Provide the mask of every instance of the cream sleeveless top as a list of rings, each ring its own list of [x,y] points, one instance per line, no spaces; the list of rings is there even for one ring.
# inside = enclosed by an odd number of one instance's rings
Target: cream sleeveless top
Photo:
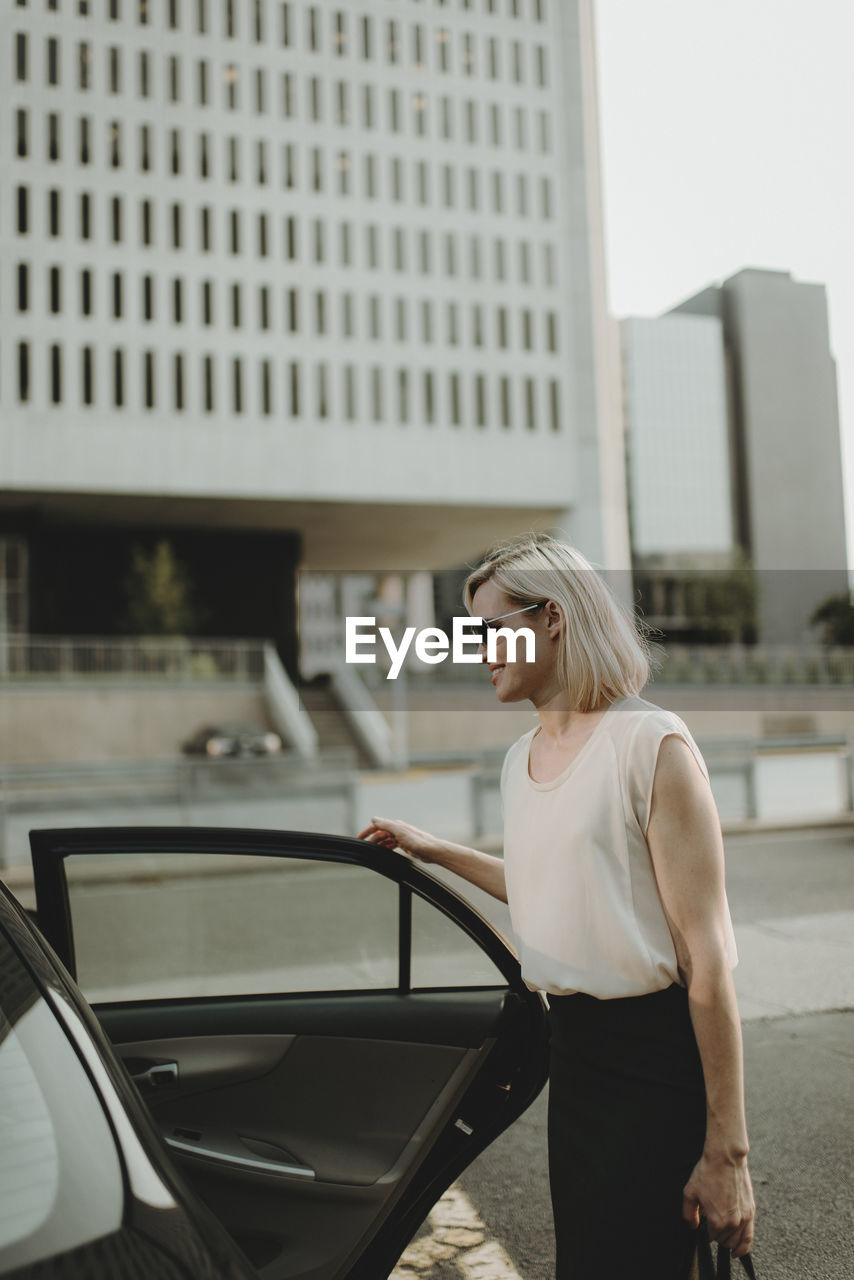
[[[663,738],[674,734],[686,741],[706,779],[709,771],[695,742],[681,718],[635,695],[611,704],[578,754],[556,779],[536,783],[529,774],[529,750],[535,728],[522,736],[509,748],[501,771],[505,872],[509,906],[524,979],[529,988],[558,995],[582,991],[602,999],[644,995],[680,982],[676,955],[659,894],[646,838],[658,752]],[[738,963],[735,941],[727,907],[727,950],[730,967]]]

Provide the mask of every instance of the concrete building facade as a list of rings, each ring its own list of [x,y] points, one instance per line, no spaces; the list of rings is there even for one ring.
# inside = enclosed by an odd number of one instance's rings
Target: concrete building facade
[[[270,559],[290,581],[296,566],[328,569],[437,568],[461,563],[497,538],[531,527],[559,530],[608,568],[629,566],[616,344],[605,308],[591,0],[463,0],[437,5],[370,0],[338,5],[297,0],[19,0],[0,30],[0,254],[4,284],[0,297],[0,536],[31,554],[30,625],[79,630],[80,615],[40,606],[53,553],[71,529],[86,532],[91,571],[109,595],[119,570],[101,566],[96,546],[167,534],[192,570],[205,532],[266,540]],[[226,578],[240,602],[240,572]],[[255,574],[253,592],[276,580]]]
[[[660,318],[623,323],[624,391],[633,534],[633,559],[636,569],[719,567],[745,559],[756,569],[757,635],[766,643],[798,644],[817,639],[808,622],[818,603],[848,588],[840,437],[835,366],[829,341],[826,292],[823,285],[796,281],[787,272],[745,268],[719,285],[706,288]],[[652,534],[650,523],[654,511],[661,523]]]

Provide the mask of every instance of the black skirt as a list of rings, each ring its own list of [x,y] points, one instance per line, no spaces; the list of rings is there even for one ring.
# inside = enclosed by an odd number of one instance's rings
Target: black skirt
[[[690,1018],[686,990],[675,984],[664,990],[633,998],[600,1000],[585,994],[550,996],[551,1055],[548,1123],[550,1179],[557,1249],[556,1280],[685,1280],[690,1275],[696,1235],[682,1217],[682,1191],[701,1153],[705,1137],[706,1105],[702,1067]]]

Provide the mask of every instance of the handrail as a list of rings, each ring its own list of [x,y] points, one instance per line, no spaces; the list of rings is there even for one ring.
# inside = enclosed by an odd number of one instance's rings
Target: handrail
[[[263,641],[258,639],[168,637],[68,637],[13,634],[0,634],[0,684],[100,681],[140,681],[261,683],[264,675]]]

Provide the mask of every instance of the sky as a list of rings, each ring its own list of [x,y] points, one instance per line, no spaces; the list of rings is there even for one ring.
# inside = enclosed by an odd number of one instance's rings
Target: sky
[[[854,3],[850,0],[595,0],[606,252],[610,307],[613,315],[656,315],[695,292],[748,266],[787,270],[798,280],[825,283],[828,296],[831,348],[837,360],[849,563],[854,565],[854,65]]]

